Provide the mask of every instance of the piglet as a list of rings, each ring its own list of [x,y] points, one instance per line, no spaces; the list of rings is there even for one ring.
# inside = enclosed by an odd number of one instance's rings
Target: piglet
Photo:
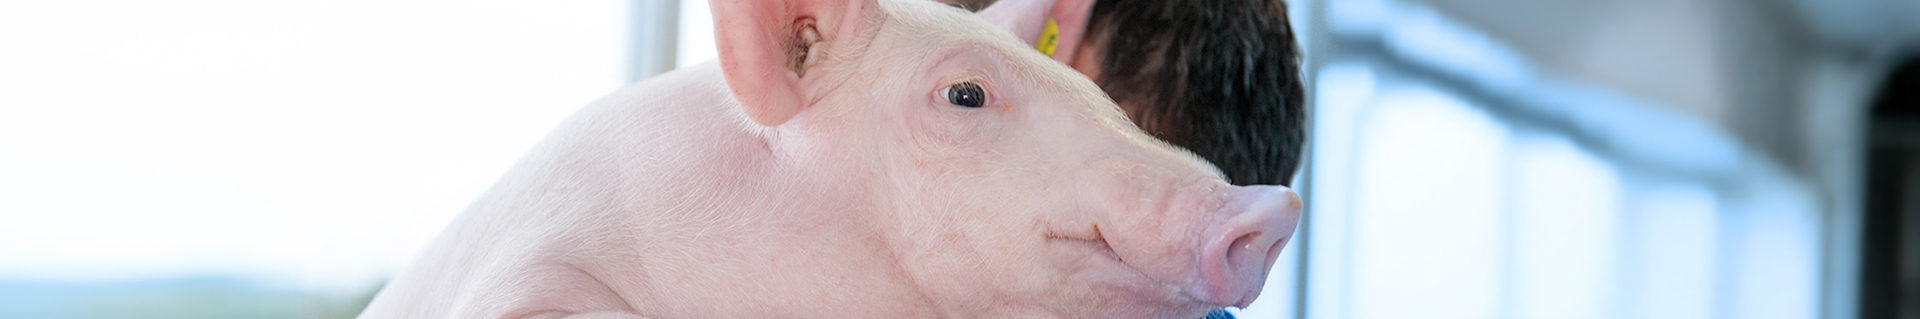
[[[920,0],[714,0],[719,61],[678,70],[617,91],[569,118],[454,221],[371,302],[363,318],[896,318],[923,317],[1196,318],[1215,308],[1247,305],[1258,295],[1276,255],[1295,230],[1302,204],[1294,191],[1278,186],[1232,187],[1205,161],[1144,134],[1089,80],[1027,47],[1012,34],[962,10]]]

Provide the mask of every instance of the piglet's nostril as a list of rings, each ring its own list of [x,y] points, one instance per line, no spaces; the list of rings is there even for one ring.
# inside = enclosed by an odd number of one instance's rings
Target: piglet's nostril
[[[1265,250],[1256,250],[1256,246],[1261,246],[1257,248],[1266,248],[1268,245],[1256,242],[1263,232],[1255,232],[1241,236],[1233,241],[1229,248],[1226,256],[1229,260],[1229,266],[1247,266],[1252,265],[1237,262],[1253,256],[1262,252]]]

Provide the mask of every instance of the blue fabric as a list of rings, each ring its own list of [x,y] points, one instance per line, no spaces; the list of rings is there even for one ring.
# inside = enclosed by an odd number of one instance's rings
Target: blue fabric
[[[1234,319],[1235,317],[1223,309],[1219,309],[1211,312],[1206,315],[1203,319]]]

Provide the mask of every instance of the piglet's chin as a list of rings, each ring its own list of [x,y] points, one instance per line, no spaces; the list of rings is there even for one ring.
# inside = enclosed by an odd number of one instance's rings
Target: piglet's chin
[[[1297,226],[1303,204],[1296,193],[1284,187],[1272,186],[1234,187],[1225,213],[1230,214],[1224,224],[1216,225],[1203,239],[1199,265],[1201,280],[1196,287],[1188,287],[1195,297],[1206,303],[1221,306],[1246,307],[1260,294],[1270,269]]]

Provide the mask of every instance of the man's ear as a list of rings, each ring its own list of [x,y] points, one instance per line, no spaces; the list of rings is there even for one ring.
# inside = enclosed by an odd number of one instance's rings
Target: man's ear
[[[750,120],[764,126],[778,126],[810,106],[815,93],[808,84],[819,77],[808,73],[809,69],[822,60],[824,55],[852,49],[856,46],[850,42],[863,40],[855,34],[868,28],[877,9],[872,0],[716,0],[710,2],[715,24],[717,50],[726,82]]]
[[[1084,37],[1094,0],[1001,0],[978,12],[983,18],[1012,32],[1024,41],[1045,53],[1050,53],[1050,57],[1057,61],[1070,64],[1076,51]],[[1050,19],[1055,26],[1050,30],[1047,25]]]

